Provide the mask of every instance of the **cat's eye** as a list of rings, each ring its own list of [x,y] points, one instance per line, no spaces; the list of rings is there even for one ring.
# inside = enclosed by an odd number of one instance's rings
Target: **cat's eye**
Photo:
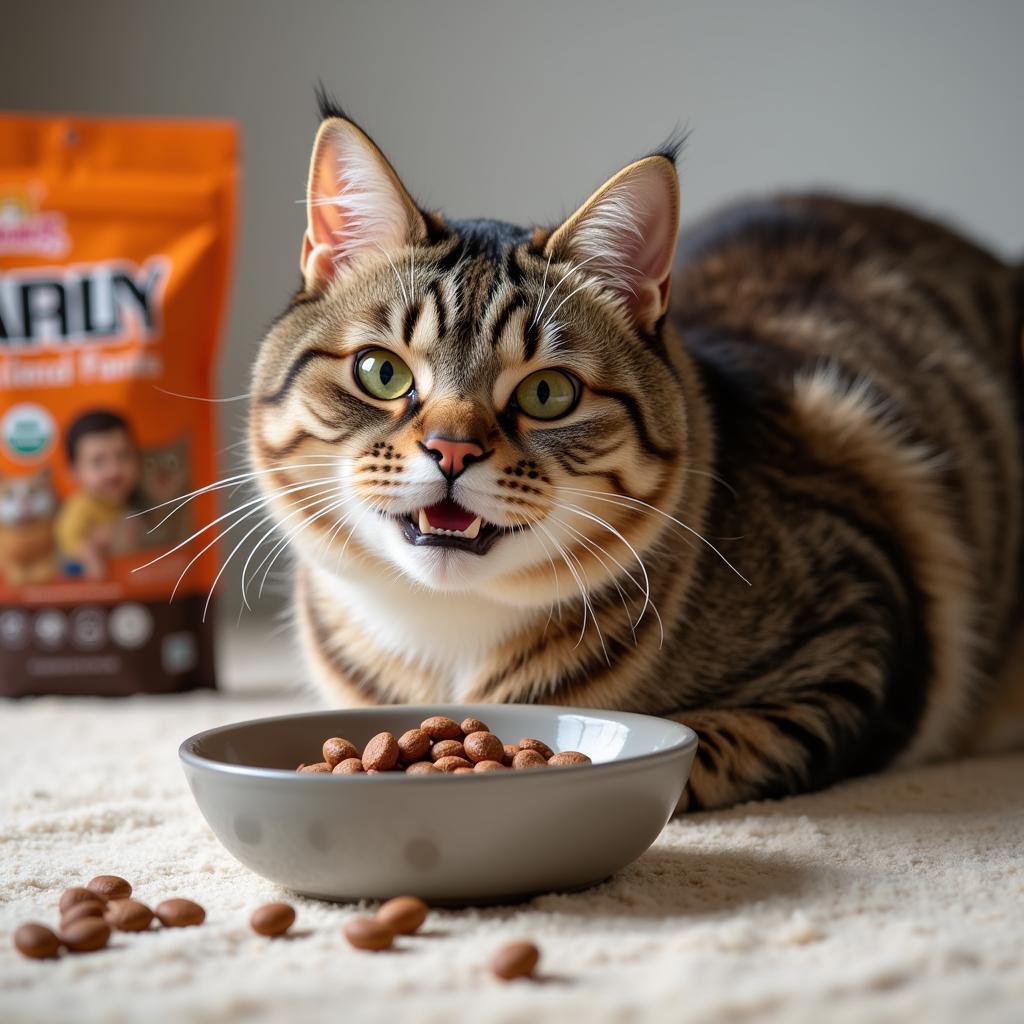
[[[370,396],[382,400],[393,400],[408,395],[414,384],[412,372],[404,361],[388,350],[380,348],[362,350],[355,358],[355,374],[357,382]]]
[[[577,404],[580,393],[580,386],[574,377],[564,371],[556,369],[543,369],[530,375],[520,382],[515,391],[515,402],[518,409],[532,418],[544,420],[552,420],[567,415]]]

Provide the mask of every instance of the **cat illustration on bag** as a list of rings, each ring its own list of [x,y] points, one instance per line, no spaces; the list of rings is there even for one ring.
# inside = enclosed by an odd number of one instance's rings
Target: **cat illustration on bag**
[[[16,586],[49,582],[58,572],[58,561],[54,529],[57,500],[52,486],[50,469],[46,467],[26,476],[0,477],[0,575],[8,584]]]

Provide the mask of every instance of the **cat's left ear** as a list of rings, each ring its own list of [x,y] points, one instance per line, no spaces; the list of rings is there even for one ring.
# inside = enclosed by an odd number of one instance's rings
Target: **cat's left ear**
[[[422,240],[428,234],[424,218],[383,153],[363,131],[345,117],[329,116],[322,121],[315,140],[311,161],[307,194],[307,228],[303,240],[300,265],[307,290],[317,292],[326,287],[340,269],[364,253],[385,251]]]
[[[679,188],[675,165],[669,157],[659,154],[642,159],[626,167],[603,185],[551,235],[545,247],[545,254],[581,265],[586,260],[586,272],[601,277],[607,287],[620,296],[640,329],[650,333],[668,307],[671,271],[679,218]]]

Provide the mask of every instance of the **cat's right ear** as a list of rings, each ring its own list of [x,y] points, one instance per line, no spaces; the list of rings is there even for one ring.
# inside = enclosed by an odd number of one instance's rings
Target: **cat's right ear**
[[[307,227],[302,246],[300,265],[307,291],[316,293],[324,289],[344,267],[364,252],[392,249],[422,240],[428,234],[424,218],[382,152],[356,125],[344,118],[328,117],[320,125],[313,148],[307,193]]]

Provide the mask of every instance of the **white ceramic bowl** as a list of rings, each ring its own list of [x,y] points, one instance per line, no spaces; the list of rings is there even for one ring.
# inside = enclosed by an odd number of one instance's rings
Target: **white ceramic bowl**
[[[491,705],[399,705],[368,709],[317,712],[242,722],[206,731],[183,741],[178,754],[200,811],[227,850],[256,873],[303,894],[339,901],[413,894],[436,903],[496,902],[596,884],[641,855],[659,835],[681,796],[697,746],[696,733],[680,723],[644,715],[553,706]],[[480,718],[506,743],[533,736],[557,750],[579,750],[591,756],[594,765],[447,776],[296,774],[297,763],[318,761],[324,739],[342,735],[359,746],[386,729],[397,736],[434,714]]]

